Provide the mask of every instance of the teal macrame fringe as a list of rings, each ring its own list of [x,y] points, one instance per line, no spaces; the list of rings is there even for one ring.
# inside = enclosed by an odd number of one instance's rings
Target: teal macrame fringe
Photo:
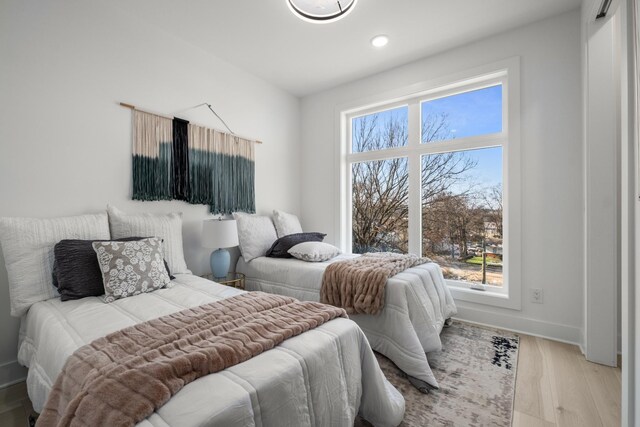
[[[137,155],[133,155],[133,192],[132,199],[145,201],[168,200],[172,199],[171,165],[172,157],[172,147],[170,143],[161,143],[159,150],[159,157],[153,158]]]
[[[191,149],[189,153],[189,203],[209,205],[210,212],[214,214],[226,214],[237,211],[255,213],[255,165],[253,161],[240,156],[235,156]]]

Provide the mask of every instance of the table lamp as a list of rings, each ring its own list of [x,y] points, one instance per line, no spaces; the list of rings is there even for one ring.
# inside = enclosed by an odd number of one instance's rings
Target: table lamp
[[[210,264],[212,273],[215,278],[226,277],[229,271],[230,263],[230,256],[229,252],[226,248],[238,246],[238,242],[237,224],[235,220],[224,220],[221,218],[203,221],[202,243],[203,247],[212,248],[216,249],[211,253],[210,260]]]

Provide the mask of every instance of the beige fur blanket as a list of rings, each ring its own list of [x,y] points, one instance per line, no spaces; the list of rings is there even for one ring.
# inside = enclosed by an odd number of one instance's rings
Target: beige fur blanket
[[[145,419],[164,404],[184,386],[200,377],[226,369],[274,347],[286,340],[338,317],[346,317],[345,310],[312,302],[300,302],[292,298],[255,291],[169,315],[117,331],[80,348],[70,356],[52,389],[44,409],[37,422],[37,426],[131,426]]]
[[[420,264],[431,262],[428,258],[421,258],[414,255],[383,252],[384,253],[368,253],[356,258],[329,264],[323,275],[321,290],[321,302],[343,308],[350,314],[378,314],[384,306],[384,297],[387,280],[391,277],[407,269]]]

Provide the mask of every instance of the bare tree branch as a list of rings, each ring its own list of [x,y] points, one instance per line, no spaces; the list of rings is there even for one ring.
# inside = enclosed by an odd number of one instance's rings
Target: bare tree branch
[[[486,235],[486,222],[499,223],[499,234],[502,234],[502,190],[499,186],[488,189],[481,188],[470,172],[477,167],[477,161],[463,152],[450,152],[423,156],[421,166],[423,241],[425,252],[441,251],[444,246],[452,248],[457,247],[460,256],[467,256],[469,240]],[[359,253],[370,251],[390,251],[407,252],[408,245],[408,159],[404,157],[375,161],[352,163],[352,201],[353,251]],[[380,114],[374,114],[354,119],[352,134],[353,152],[361,152],[407,146],[407,121],[391,116],[383,123]],[[446,114],[426,115],[422,124],[421,138],[423,143],[452,139]]]

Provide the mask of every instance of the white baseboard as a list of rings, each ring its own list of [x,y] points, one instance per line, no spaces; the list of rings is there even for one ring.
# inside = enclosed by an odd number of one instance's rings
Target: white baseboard
[[[465,321],[478,324],[507,330],[518,333],[545,338],[574,345],[581,346],[582,329],[577,327],[542,321],[540,320],[520,317],[504,314],[458,305],[458,313],[455,318]]]
[[[17,360],[0,364],[0,389],[4,388],[22,381],[26,380],[27,374],[27,369],[20,365]]]

